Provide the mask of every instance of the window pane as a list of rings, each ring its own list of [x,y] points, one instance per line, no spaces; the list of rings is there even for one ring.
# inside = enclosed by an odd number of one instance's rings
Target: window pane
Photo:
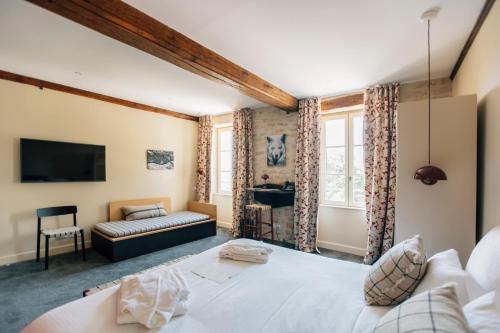
[[[221,163],[220,167],[220,171],[231,171],[232,169],[232,157],[231,159],[232,152],[230,151],[222,151],[220,154],[220,163]]]
[[[228,151],[232,149],[232,131],[224,130],[226,131],[220,131],[220,149],[226,151]]]
[[[356,146],[354,147],[353,148],[353,174],[356,175],[363,175],[364,173],[364,166],[363,147],[361,146]]]
[[[327,201],[342,202],[346,202],[345,193],[346,186],[345,179],[344,175],[326,175],[325,194],[325,198]]]
[[[354,204],[358,205],[359,204],[363,204],[364,202],[364,193],[365,195],[364,188],[364,177],[357,176],[353,176],[353,197],[352,199]]]
[[[325,138],[326,146],[345,146],[345,119],[334,119],[332,120],[327,120],[325,123]]]
[[[220,175],[220,191],[223,192],[231,192],[232,190],[232,172],[221,172]]]
[[[334,148],[326,148],[326,174],[345,174],[345,147],[336,147]]]
[[[354,204],[363,204],[364,200],[364,181],[365,179],[364,174],[363,151],[363,146],[353,147],[353,185],[352,183],[353,189],[353,195],[352,199]]]
[[[353,145],[362,145],[363,143],[363,117],[361,116],[356,116],[352,118],[353,134],[352,132],[353,138]]]

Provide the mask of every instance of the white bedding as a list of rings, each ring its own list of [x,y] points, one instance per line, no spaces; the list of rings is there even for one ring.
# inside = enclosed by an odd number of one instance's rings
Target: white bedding
[[[116,298],[118,286],[72,302],[55,309],[41,316],[24,329],[22,333],[63,333],[104,332],[108,333],[155,332],[197,333],[210,332],[224,333],[253,332],[368,332],[391,307],[368,307],[363,302],[363,282],[368,266],[323,257],[278,247],[272,245],[273,251],[267,264],[256,264],[237,262],[218,258],[219,246],[168,267],[180,269],[188,281],[191,292],[189,311],[183,316],[175,318],[161,329],[150,331],[138,324],[116,325]],[[226,270],[231,272],[231,277],[222,283],[191,273],[198,267],[206,267],[209,262],[216,263],[223,260]],[[235,265],[229,271],[226,265]]]

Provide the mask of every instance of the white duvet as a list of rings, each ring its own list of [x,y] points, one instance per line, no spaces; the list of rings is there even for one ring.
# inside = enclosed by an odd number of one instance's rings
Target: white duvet
[[[207,332],[221,333],[256,332],[369,332],[390,307],[368,307],[363,302],[363,282],[368,266],[300,252],[271,245],[273,251],[267,264],[256,264],[239,262],[218,258],[219,246],[178,263],[170,267],[179,269],[186,278],[191,291],[190,306],[188,312],[183,316],[175,317],[167,324],[157,330],[150,330],[139,324],[116,325],[116,300],[119,287],[113,287],[85,298],[74,301],[53,310],[41,316],[24,329],[22,333],[64,333],[103,332],[107,333],[152,332],[200,333]],[[224,267],[224,272],[230,272],[226,279],[220,278],[216,280],[192,273],[200,267],[206,268],[211,263],[216,267]]]

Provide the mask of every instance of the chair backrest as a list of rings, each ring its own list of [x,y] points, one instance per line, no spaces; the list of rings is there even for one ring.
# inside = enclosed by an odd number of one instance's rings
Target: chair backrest
[[[41,218],[44,217],[56,216],[72,214],[73,216],[73,225],[77,227],[77,221],[76,216],[77,210],[77,206],[61,206],[57,207],[54,207],[40,208],[36,210],[37,216],[37,224],[38,232],[40,232],[41,226]]]
[[[36,210],[37,216],[37,217],[42,218],[40,217],[60,216],[58,215],[76,214],[77,212],[77,206],[60,206],[58,207],[54,207],[40,208]]]

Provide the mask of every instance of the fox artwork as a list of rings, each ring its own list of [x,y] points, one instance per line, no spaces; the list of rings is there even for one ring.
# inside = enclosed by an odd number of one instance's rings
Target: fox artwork
[[[284,166],[286,158],[286,151],[285,147],[286,133],[281,135],[277,135],[267,136],[267,166]]]

